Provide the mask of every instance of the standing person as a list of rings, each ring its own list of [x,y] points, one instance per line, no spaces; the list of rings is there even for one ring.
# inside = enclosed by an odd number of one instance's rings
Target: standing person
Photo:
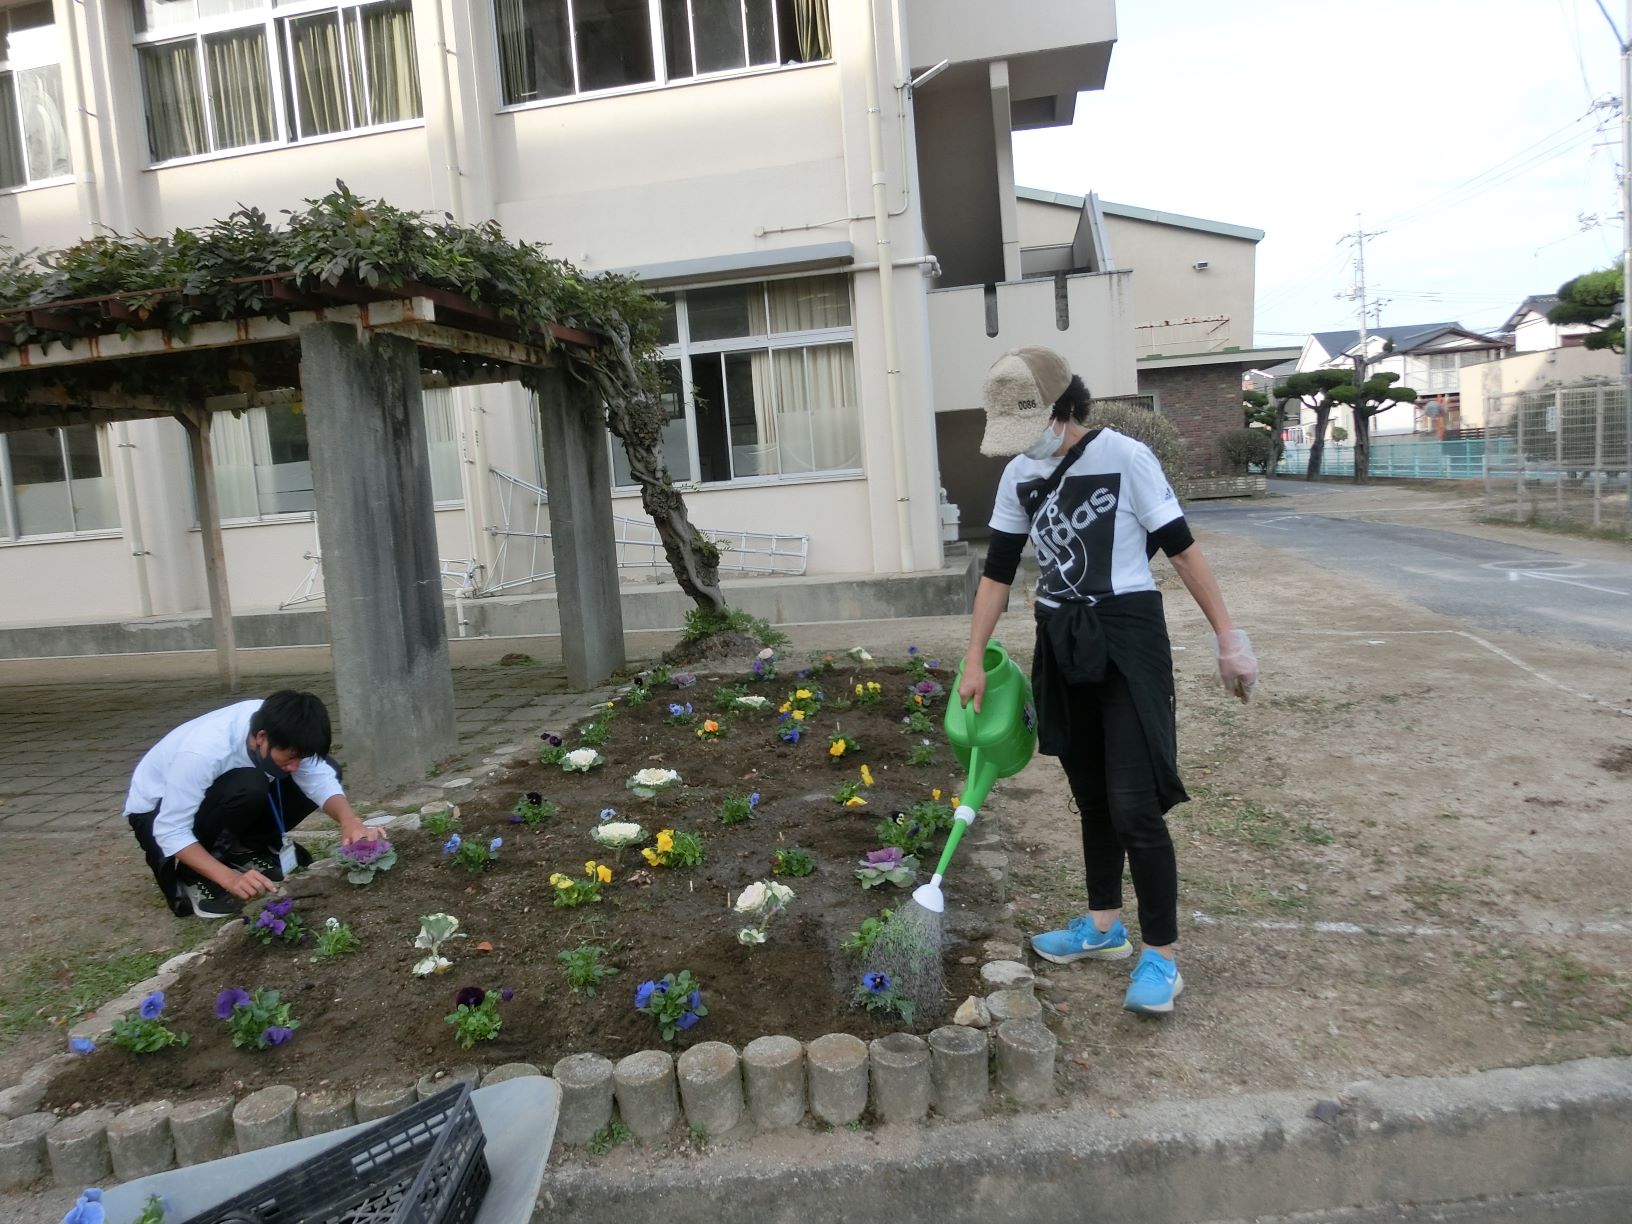
[[[379,834],[363,825],[343,793],[337,768],[328,755],[331,745],[330,717],[321,699],[310,693],[282,690],[261,699],[247,700],[197,717],[172,730],[143,756],[133,774],[124,813],[167,904],[178,917],[223,918],[238,912],[245,900],[275,891],[278,881],[310,857],[286,835],[313,811],[321,808],[339,824],[343,843],[374,839]]]
[[[1036,590],[1037,632],[1033,670],[1040,752],[1060,758],[1081,818],[1089,910],[1066,927],[1031,939],[1037,954],[1054,963],[1129,958],[1133,949],[1121,918],[1123,862],[1130,866],[1144,950],[1133,971],[1123,1006],[1140,1013],[1169,1013],[1183,988],[1176,957],[1178,866],[1164,814],[1188,798],[1178,772],[1171,648],[1149,558],[1161,548],[1218,636],[1220,675],[1227,689],[1245,701],[1258,671],[1245,635],[1233,627],[1221,593],[1156,457],[1146,445],[1108,428],[1087,429],[1090,393],[1060,354],[1034,345],[1011,351],[995,362],[986,380],[983,455],[1014,455],[1002,474],[990,524],[994,534],[973,607],[970,642],[958,695],[979,708],[985,685],[983,653],[1006,603],[1026,540],[1033,542],[1040,574]]]

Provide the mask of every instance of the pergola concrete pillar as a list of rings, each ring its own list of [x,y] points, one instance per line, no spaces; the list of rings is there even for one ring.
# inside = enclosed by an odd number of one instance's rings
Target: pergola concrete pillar
[[[301,374],[335,676],[348,779],[383,787],[423,777],[427,767],[452,753],[456,742],[456,721],[435,529],[431,480],[416,344],[412,339],[377,333],[365,337],[348,324],[320,323],[301,328]]]
[[[545,370],[537,393],[563,654],[570,686],[585,690],[603,681],[626,662],[622,622],[606,428],[599,406],[587,388],[556,369]]]

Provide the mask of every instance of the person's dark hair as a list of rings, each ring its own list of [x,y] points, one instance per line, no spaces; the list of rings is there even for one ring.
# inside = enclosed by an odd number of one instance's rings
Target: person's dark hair
[[[1069,418],[1079,424],[1084,424],[1092,403],[1091,394],[1079,375],[1073,374],[1069,386],[1052,407],[1052,419],[1060,422]]]
[[[280,690],[269,695],[252,717],[249,729],[251,735],[266,731],[270,747],[298,752],[303,758],[325,756],[330,752],[332,738],[330,718],[324,703],[314,693],[291,690]]]

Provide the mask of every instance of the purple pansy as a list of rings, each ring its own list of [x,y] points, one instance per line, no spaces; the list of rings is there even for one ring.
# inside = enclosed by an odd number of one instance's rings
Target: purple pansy
[[[702,998],[700,990],[693,990],[687,1000],[687,1007],[694,1010],[701,1006]]]
[[[523,818],[518,812],[512,811],[508,817],[508,822],[511,824],[519,824],[523,823]]]
[[[543,797],[541,793],[536,791],[528,791],[524,797],[525,801],[528,805],[536,807],[542,805],[543,801]]]
[[[455,1001],[456,1007],[479,1007],[485,999],[486,991],[481,987],[472,985],[463,987],[456,992]]]
[[[890,990],[892,984],[889,976],[881,972],[873,972],[862,975],[862,986],[872,994],[881,994]]]
[[[688,1010],[676,1022],[676,1028],[682,1030],[687,1030],[694,1026],[698,1023],[699,1017],[695,1012]]]
[[[251,997],[248,992],[240,988],[228,988],[221,991],[216,1000],[214,1011],[217,1018],[223,1020],[231,1020],[235,1006],[248,1006],[251,1002]]]
[[[165,995],[161,990],[149,994],[143,998],[139,1006],[139,1015],[146,1020],[156,1020],[161,1016],[165,1005]]]
[[[514,997],[515,991],[511,988],[506,987],[501,989],[500,994],[500,1001],[503,1003],[509,1003]]]
[[[757,808],[761,801],[761,796],[759,792],[753,792],[749,797],[749,803],[750,809]]]
[[[604,823],[614,819],[617,815],[617,810],[612,807],[608,807],[601,810],[598,818],[601,823]]]
[[[547,731],[540,734],[540,739],[546,742],[550,747],[561,747],[563,742],[560,736],[552,732]]]
[[[268,1026],[261,1035],[263,1041],[269,1046],[278,1046],[287,1042],[293,1035],[293,1031],[290,1027],[276,1026]]]

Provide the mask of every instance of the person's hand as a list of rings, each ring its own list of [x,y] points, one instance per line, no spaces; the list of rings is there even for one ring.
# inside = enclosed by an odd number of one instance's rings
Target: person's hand
[[[279,886],[255,869],[240,873],[233,873],[232,877],[223,884],[224,889],[241,900],[249,900],[259,895],[274,893]]]
[[[1244,703],[1248,701],[1253,687],[1257,683],[1259,667],[1248,636],[1243,630],[1233,629],[1225,632],[1217,641],[1218,673],[1226,692],[1237,697]]]
[[[966,662],[958,687],[958,695],[962,706],[968,707],[972,699],[975,712],[980,712],[986,684],[985,668],[981,663],[971,666]]]
[[[373,841],[384,836],[384,831],[366,826],[359,820],[354,818],[341,825],[341,845],[347,845],[361,841]]]

